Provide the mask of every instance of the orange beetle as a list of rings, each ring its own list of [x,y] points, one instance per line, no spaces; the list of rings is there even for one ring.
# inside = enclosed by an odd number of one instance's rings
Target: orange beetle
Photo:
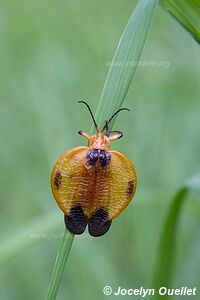
[[[108,131],[108,126],[111,120],[122,110],[129,110],[125,108],[119,109],[105,124],[100,133],[89,105],[83,101],[79,101],[87,106],[93,120],[97,133],[91,136],[80,130],[79,134],[88,139],[88,147],[76,147],[66,152],[59,158],[54,167],[51,176],[51,186],[53,194],[60,208],[64,213],[65,224],[68,230],[75,234],[82,234],[88,224],[89,235],[96,236],[100,236],[105,234],[111,226],[112,220],[120,214],[126,207],[132,199],[136,190],[136,174],[132,162],[122,153],[115,151],[110,151],[110,142],[118,139],[123,136],[122,132],[116,131]]]

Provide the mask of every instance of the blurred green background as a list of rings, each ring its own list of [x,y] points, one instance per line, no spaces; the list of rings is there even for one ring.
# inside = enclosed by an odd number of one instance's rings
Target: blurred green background
[[[1,208],[0,213],[1,253],[0,260],[0,300],[45,299],[59,243],[63,230],[63,216],[56,204],[51,193],[49,181],[50,172],[59,155],[73,147],[86,144],[85,140],[77,134],[78,130],[90,131],[91,120],[85,108],[77,103],[77,99],[87,101],[95,111],[111,60],[124,27],[136,2],[131,0],[73,1],[1,0],[0,6],[0,187]],[[109,233],[100,238],[91,238],[87,233],[75,239],[61,284],[57,299],[106,299],[102,291],[104,285],[110,285],[114,289],[120,286],[126,288],[151,287],[158,251],[160,236],[171,199],[184,180],[200,172],[200,124],[199,77],[200,71],[199,46],[182,27],[159,7],[154,22],[151,33],[142,56],[142,60],[124,105],[131,109],[131,113],[122,113],[114,124],[114,129],[124,131],[125,138],[112,143],[112,148],[126,153],[134,163],[138,177],[138,188],[135,198],[128,208],[114,221]],[[200,209],[199,196],[193,192],[185,204],[180,220],[176,238],[176,251],[173,266],[172,286],[178,288],[183,286],[200,288]],[[178,295],[173,299],[182,299]]]

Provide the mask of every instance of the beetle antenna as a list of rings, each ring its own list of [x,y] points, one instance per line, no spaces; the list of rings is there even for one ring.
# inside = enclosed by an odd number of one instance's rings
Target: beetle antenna
[[[89,111],[93,121],[95,128],[98,134],[99,132],[99,130],[96,122],[94,116],[90,107],[85,101],[78,101],[78,103],[82,103],[86,105]]]
[[[108,129],[108,126],[111,121],[119,112],[124,110],[129,111],[131,111],[127,108],[121,108],[119,109],[112,115],[108,121],[106,121],[104,126],[102,130],[102,132],[106,129]]]

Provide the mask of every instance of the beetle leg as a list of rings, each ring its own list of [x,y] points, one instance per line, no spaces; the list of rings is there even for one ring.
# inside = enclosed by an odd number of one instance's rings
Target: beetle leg
[[[107,130],[106,135],[108,134],[109,140],[112,141],[119,139],[119,138],[123,137],[123,133],[119,131],[108,131]]]
[[[89,140],[90,139],[90,135],[86,133],[83,131],[78,131],[79,134],[85,138]]]

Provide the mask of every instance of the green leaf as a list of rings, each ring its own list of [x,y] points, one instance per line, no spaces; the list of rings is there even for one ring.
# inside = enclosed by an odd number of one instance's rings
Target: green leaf
[[[140,0],[134,10],[121,37],[109,70],[99,101],[95,117],[98,125],[101,130],[105,122],[114,112],[120,108],[127,94],[135,73],[144,47],[150,30],[157,6],[158,0]],[[114,123],[114,119],[110,126],[110,130]],[[92,128],[92,133],[94,130],[94,125]]]
[[[192,35],[199,43],[200,41],[200,1],[198,0],[160,0],[160,3],[164,8],[166,10]]]
[[[155,273],[154,280],[154,285],[153,283],[154,288],[158,289],[163,286],[168,287],[170,286],[172,274],[173,261],[175,254],[175,249],[176,243],[179,218],[185,202],[187,199],[188,192],[193,191],[200,192],[200,175],[198,175],[193,177],[185,182],[182,188],[178,191],[173,199],[166,218],[163,229],[161,233],[160,243],[158,253],[158,257],[156,263]],[[161,299],[166,299],[169,297],[168,296],[160,296]]]
[[[140,0],[138,4],[133,12],[123,33],[119,43],[108,73],[100,99],[95,117],[100,128],[103,127],[105,120],[109,118],[116,110],[120,108],[125,98],[137,68],[138,63],[147,38],[150,31],[150,27],[152,23],[158,1],[156,0]],[[64,268],[71,246],[73,239],[73,235],[71,235],[69,239],[65,240],[65,236],[64,234],[57,257],[50,285],[47,299],[52,300],[56,298],[56,295]],[[114,119],[110,127],[111,128],[114,123]],[[92,131],[95,130],[93,126]],[[64,253],[67,253],[65,257]]]
[[[70,252],[74,237],[74,235],[68,231],[66,230],[65,229],[63,236],[62,240],[61,240],[54,268],[48,292],[47,299],[48,300],[52,300],[56,298],[56,296],[60,283],[60,282],[68,256]]]

